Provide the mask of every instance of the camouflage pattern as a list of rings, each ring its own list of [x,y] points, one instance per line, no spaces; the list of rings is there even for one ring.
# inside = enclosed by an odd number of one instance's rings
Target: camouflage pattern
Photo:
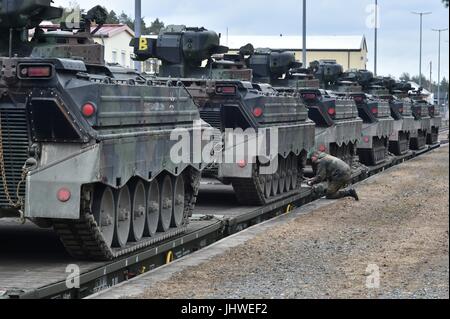
[[[354,197],[357,199],[356,191],[352,190],[342,190],[351,184],[352,178],[352,171],[349,165],[340,159],[324,153],[319,153],[317,161],[313,164],[317,167],[317,174],[315,178],[310,181],[310,184],[314,186],[313,191],[316,195],[321,196],[326,195],[327,199],[338,199],[346,197]]]
[[[24,198],[23,205],[11,205],[7,198],[5,187],[0,185],[0,217],[23,212],[23,217],[35,218],[75,220],[80,218],[82,190],[85,185],[101,184],[117,190],[136,178],[149,183],[154,180],[163,172],[175,177],[184,174],[189,168],[198,173],[206,164],[201,157],[195,161],[192,154],[189,162],[177,164],[173,163],[169,152],[178,141],[170,141],[170,135],[174,129],[186,129],[192,141],[194,133],[194,124],[200,120],[198,109],[186,89],[182,87],[150,82],[134,72],[120,78],[113,75],[118,71],[99,62],[99,47],[89,37],[90,23],[86,23],[84,31],[66,38],[67,42],[55,41],[63,36],[59,33],[44,34],[37,28],[33,42],[23,41],[23,46],[31,50],[17,51],[14,46],[17,57],[5,57],[3,50],[0,62],[3,66],[0,81],[0,109],[5,167],[5,182],[14,200],[24,163],[33,163],[26,171],[24,185],[17,194]],[[50,7],[50,1],[15,1],[13,5],[8,1],[2,1],[0,9],[0,33],[5,34],[14,24],[15,15],[33,14],[26,22],[19,19],[17,27],[23,27],[24,31],[39,24],[43,19],[58,14],[61,10]],[[71,194],[70,200],[63,202],[56,195],[60,189],[68,189]],[[70,48],[75,55],[85,51],[84,58],[76,60],[61,55]],[[86,46],[72,44],[74,38],[85,38]],[[30,70],[43,71],[50,72],[42,76],[30,76]],[[83,114],[83,108],[87,103],[91,106],[92,114]],[[89,11],[87,15],[97,13],[98,7],[93,11]],[[14,38],[14,42],[21,38]]]
[[[252,46],[248,45],[241,48],[238,54],[228,54],[228,48],[221,46],[219,37],[215,32],[200,28],[188,28],[184,26],[170,26],[159,34],[158,39],[136,39],[131,43],[139,60],[145,60],[152,57],[160,59],[162,63],[158,79],[165,81],[179,82],[186,87],[198,106],[202,119],[223,133],[228,129],[251,129],[255,130],[276,129],[278,133],[278,151],[269,158],[264,158],[263,161],[275,159],[279,156],[286,158],[291,155],[299,156],[314,146],[314,123],[308,120],[308,112],[304,104],[292,94],[281,94],[269,85],[252,83],[254,79],[254,72],[246,66],[246,56],[254,56],[254,50]],[[238,178],[242,179],[250,178],[258,165],[256,159],[243,168],[236,163],[226,163],[219,165],[218,170],[219,179]],[[220,92],[221,88],[230,89],[230,93]],[[208,60],[206,66],[201,64],[203,60]],[[257,108],[259,114],[254,115]]]
[[[350,167],[346,163],[339,159],[330,155],[321,152],[316,163],[317,167],[317,172],[316,177],[312,180],[312,184],[315,184],[328,181],[329,182],[335,182],[340,183],[349,184],[351,180],[352,171]]]
[[[312,63],[310,69],[302,68],[301,63],[295,61],[295,54],[291,52],[278,52],[267,49],[257,49],[255,53],[246,63],[254,70],[254,81],[272,84],[278,92],[297,94],[307,106],[309,118],[316,123],[315,147],[318,151],[327,152],[351,162],[356,151],[356,146],[361,138],[362,126],[363,122],[359,117],[357,106],[351,98],[343,96],[337,96],[319,87],[326,87],[328,71]]]

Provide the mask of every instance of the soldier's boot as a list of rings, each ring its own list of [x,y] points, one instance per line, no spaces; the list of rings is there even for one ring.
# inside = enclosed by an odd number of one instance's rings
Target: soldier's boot
[[[359,197],[356,190],[355,189],[351,189],[347,192],[349,192],[349,196],[354,198],[357,201],[359,201]]]
[[[346,190],[340,191],[336,193],[327,195],[327,199],[336,200],[348,197],[352,197],[353,198],[357,201],[359,201],[359,197],[357,194],[356,190],[352,189],[348,190]]]

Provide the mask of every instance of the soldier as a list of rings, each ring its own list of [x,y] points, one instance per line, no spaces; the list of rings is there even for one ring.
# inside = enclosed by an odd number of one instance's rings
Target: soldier
[[[308,154],[308,158],[312,161],[313,165],[317,165],[318,168],[316,177],[308,181],[308,186],[320,185],[315,187],[315,190],[320,194],[326,193],[327,199],[339,199],[347,197],[352,197],[359,202],[359,198],[355,189],[341,190],[346,187],[351,183],[351,179],[352,171],[349,165],[337,158],[327,154],[320,152],[313,151]],[[329,183],[327,188],[325,182]]]

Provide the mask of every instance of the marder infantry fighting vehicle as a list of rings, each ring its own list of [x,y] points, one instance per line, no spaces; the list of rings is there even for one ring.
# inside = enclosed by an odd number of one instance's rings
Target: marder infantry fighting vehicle
[[[178,141],[171,141],[170,134],[175,129],[182,129],[191,137],[194,133],[194,122],[200,119],[198,109],[184,87],[154,84],[135,74],[118,78],[103,60],[103,47],[92,40],[92,36],[106,20],[106,10],[96,7],[83,16],[76,29],[69,29],[63,24],[61,30],[46,33],[38,27],[41,21],[61,17],[62,10],[51,6],[51,0],[1,0],[0,5],[0,61],[2,66],[0,84],[0,217],[19,217],[31,220],[41,227],[54,227],[69,252],[77,258],[106,260],[130,253],[185,231],[189,216],[192,212],[198,191],[201,169],[206,163],[192,161],[188,156],[187,162],[177,163],[171,160],[170,151]],[[28,41],[29,29],[35,29],[33,39]],[[125,74],[116,67],[114,72]],[[97,26],[90,25],[95,21]]]
[[[364,92],[364,90],[370,82],[371,78],[371,73],[366,71],[353,71],[351,70],[338,75],[336,73],[331,79],[325,78],[325,83],[333,90],[335,94],[352,97],[356,103],[360,117],[363,121],[362,138],[358,144],[358,152],[361,163],[368,166],[374,166],[380,164],[386,160],[389,152],[389,141],[394,129],[394,121],[391,115],[390,107],[388,102],[383,100],[378,99]],[[336,70],[335,62],[330,61],[321,61],[324,68],[331,67]],[[334,80],[337,76],[338,80]]]
[[[395,97],[397,87],[397,83],[394,79],[387,77],[377,77],[372,80],[366,91],[377,99],[388,101],[391,109],[391,116],[394,120],[394,129],[393,133],[390,137],[390,145],[389,149],[392,154],[398,156],[406,154],[410,149],[410,139],[411,135],[415,136],[417,132],[415,125],[415,120],[412,114],[411,106]]]
[[[320,80],[314,76],[320,73],[322,77],[331,73],[321,65],[313,63],[309,69],[303,69],[301,63],[295,61],[295,55],[291,52],[278,52],[267,49],[258,49],[247,61],[248,66],[253,70],[254,82],[267,83],[271,85],[278,91],[296,95],[307,105],[309,117],[316,125],[315,145],[317,150],[329,153],[344,160],[351,165],[356,154],[357,144],[361,137],[362,127],[362,121],[359,117],[356,105],[352,98],[333,95],[320,85]]]
[[[442,118],[440,114],[440,108],[434,104],[432,104],[428,101],[429,95],[424,94],[423,89],[419,89],[411,92],[410,96],[413,102],[413,107],[417,109],[417,110],[421,109],[422,116],[428,114],[430,120],[430,124],[429,129],[427,132],[426,144],[430,145],[434,145],[438,143],[439,137],[439,130],[442,124]],[[428,112],[425,110],[428,109]]]
[[[410,150],[421,150],[425,148],[427,144],[427,137],[431,131],[432,125],[431,119],[429,115],[429,110],[427,101],[417,102],[423,99],[421,98],[415,99],[414,97],[418,92],[414,91],[410,83],[404,82],[398,82],[396,85],[396,89],[393,95],[405,104],[403,105],[408,105],[411,109],[412,114],[414,118],[414,129],[411,133],[410,140]]]
[[[225,54],[229,48],[219,46],[220,38],[215,32],[200,28],[187,28],[183,26],[171,26],[161,32],[157,39],[138,38],[133,42],[137,59],[142,60],[156,58],[162,61],[159,77],[184,84],[194,98],[199,108],[202,119],[223,133],[225,156],[219,158],[217,177],[225,183],[231,183],[240,202],[245,205],[260,205],[269,203],[299,191],[301,184],[307,152],[314,147],[314,123],[309,121],[306,107],[299,99],[290,94],[281,94],[268,85],[252,83],[252,71],[245,66],[245,57],[254,53],[251,44],[241,48],[239,54]],[[271,147],[266,148],[265,152],[250,152],[243,154],[238,149],[250,149],[257,139],[259,144],[263,132],[267,137],[270,133]],[[227,143],[234,138],[236,143]],[[232,138],[228,137],[231,129]]]

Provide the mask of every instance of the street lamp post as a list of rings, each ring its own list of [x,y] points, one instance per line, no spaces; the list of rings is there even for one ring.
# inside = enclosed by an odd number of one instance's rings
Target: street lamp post
[[[432,12],[412,12],[412,13],[420,16],[420,51],[419,70],[419,86],[422,87],[422,48],[423,30],[423,16],[432,14]]]
[[[441,79],[441,73],[440,75],[441,67],[441,33],[446,31],[449,29],[447,28],[445,29],[433,29],[431,30],[439,33],[439,37],[438,56],[438,93],[437,97],[438,101],[438,105],[440,106],[440,97]]]
[[[307,15],[306,8],[306,0],[303,0],[303,44],[302,57],[303,67],[306,68],[307,58],[307,50],[306,45],[307,47],[307,42],[306,35],[307,37],[307,32],[306,27],[307,29],[306,19]]]
[[[142,25],[141,3],[141,0],[135,0],[135,37],[138,38],[142,35],[141,25]],[[135,69],[139,72],[141,72],[141,62],[137,61],[135,61]]]
[[[378,53],[378,0],[375,0],[375,25],[374,29],[375,35],[374,40],[375,38],[374,51],[374,75],[377,76],[377,71]]]

